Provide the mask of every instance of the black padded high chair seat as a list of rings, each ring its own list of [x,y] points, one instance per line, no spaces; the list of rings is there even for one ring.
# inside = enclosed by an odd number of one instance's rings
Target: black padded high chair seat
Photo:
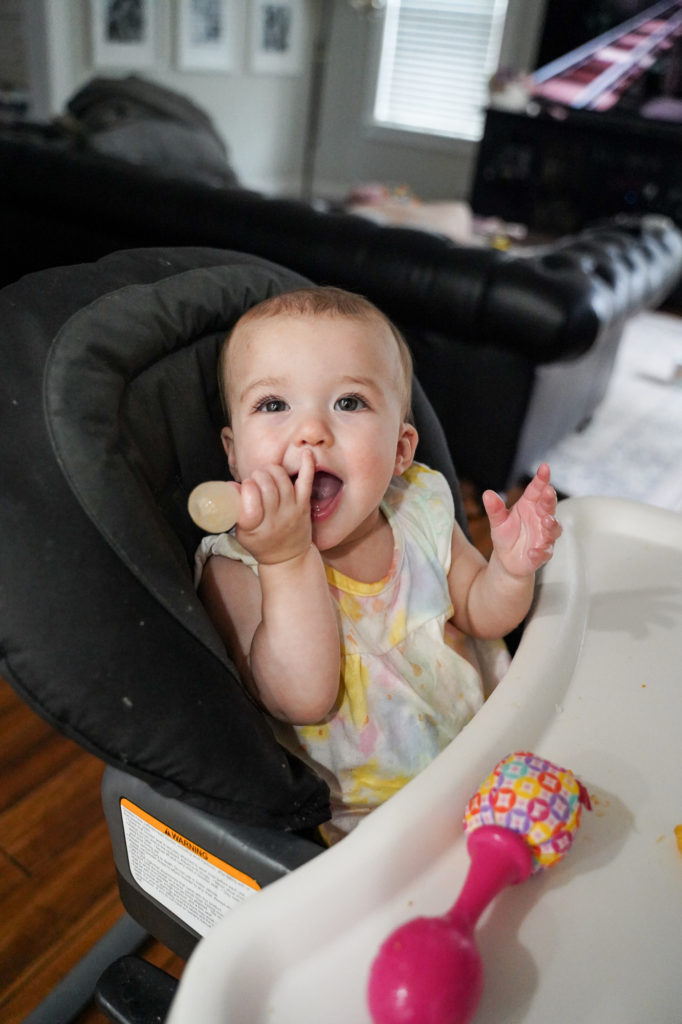
[[[1,442],[5,481],[2,497],[2,672],[37,712],[102,759],[140,776],[163,792],[235,820],[293,828],[323,820],[328,810],[324,785],[274,744],[268,726],[240,684],[193,590],[190,553],[199,536],[186,514],[186,493],[199,480],[226,475],[218,434],[220,415],[214,379],[216,354],[222,336],[241,311],[267,295],[302,284],[301,277],[251,258],[208,251],[147,252],[115,255],[95,265],[56,269],[23,279],[2,294],[3,386],[7,419]]]
[[[243,688],[193,588],[191,560],[201,535],[186,513],[187,495],[199,481],[229,475],[218,434],[222,423],[215,371],[217,352],[226,332],[244,310],[269,295],[308,283],[300,276],[255,257],[210,249],[160,249],[120,252],[93,264],[49,270],[28,276],[0,293],[4,425],[0,441],[4,480],[1,494],[0,671],[40,716],[105,761],[143,779],[160,792],[232,821],[294,830],[314,825],[329,816],[326,785],[275,742],[265,719]],[[417,385],[414,412],[421,436],[419,458],[443,470],[457,493],[456,479],[439,425]]]
[[[223,424],[216,378],[217,355],[224,336],[244,310],[270,295],[309,284],[299,275],[255,257],[216,249],[140,249],[113,254],[96,263],[48,270],[27,277],[0,292],[3,427],[0,437],[3,484],[0,494],[0,672],[38,714],[109,765],[102,787],[122,899],[136,922],[184,957],[204,930],[185,908],[197,893],[177,896],[147,878],[125,825],[123,805],[141,828],[149,820],[262,886],[320,852],[320,847],[297,834],[329,817],[328,787],[275,742],[267,721],[242,686],[222,644],[193,588],[193,554],[202,535],[187,516],[187,497],[196,483],[229,475],[218,432]],[[421,388],[415,383],[414,416],[421,437],[419,457],[444,472],[452,486],[459,521],[466,525],[445,437]],[[138,1020],[118,1015],[111,990],[129,990],[138,971],[127,959],[113,966],[98,994],[111,1021]],[[36,1020],[64,1019],[82,1004],[68,977]],[[106,941],[106,953],[134,948],[125,918],[120,934]],[[78,968],[92,989],[101,965],[93,971]],[[145,968],[139,985],[159,989]],[[99,965],[104,951],[96,947],[88,960]]]
[[[97,263],[51,269],[26,277],[0,292],[1,400],[3,419],[0,443],[3,483],[0,493],[0,673],[40,716],[108,764],[102,790],[123,904],[142,927],[184,957],[204,930],[186,908],[197,893],[189,888],[186,902],[174,880],[142,877],[156,854],[141,852],[127,831],[123,805],[139,829],[160,823],[165,834],[249,878],[260,888],[321,851],[301,833],[329,817],[329,795],[325,783],[276,743],[265,718],[247,694],[193,587],[193,554],[202,535],[187,516],[187,497],[197,482],[229,476],[218,432],[223,424],[216,377],[217,356],[222,339],[244,310],[273,294],[309,284],[302,276],[255,257],[221,250],[184,248],[132,250],[107,256]],[[419,384],[415,381],[414,420],[420,433],[419,458],[444,472],[454,493],[457,518],[466,530],[457,481],[443,432]],[[112,1022],[148,1019],[121,1015],[110,992],[152,987],[166,1003],[173,986],[168,979],[152,980],[126,957],[106,973],[99,1001]],[[69,975],[36,1021],[59,1019],[73,1019],[83,1000],[75,997]],[[90,981],[90,965],[133,948],[129,917],[120,933],[90,955],[88,967],[74,972]]]

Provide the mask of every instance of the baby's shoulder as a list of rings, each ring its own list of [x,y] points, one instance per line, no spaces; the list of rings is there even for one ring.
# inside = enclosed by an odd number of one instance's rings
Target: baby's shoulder
[[[385,499],[391,509],[406,512],[415,511],[419,514],[432,511],[435,503],[441,503],[448,510],[454,510],[454,501],[448,484],[443,474],[415,461],[401,476],[393,478]]]
[[[423,547],[437,550],[440,556],[447,557],[454,521],[454,503],[450,487],[442,474],[420,463],[413,463],[411,467],[399,477],[394,478],[388,491],[384,503],[388,518],[397,521]]]

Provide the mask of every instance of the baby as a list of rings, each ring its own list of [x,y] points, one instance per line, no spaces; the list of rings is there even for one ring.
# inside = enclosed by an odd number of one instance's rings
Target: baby
[[[486,673],[500,676],[499,639],[523,620],[532,600],[535,570],[549,559],[561,529],[555,518],[556,496],[544,464],[510,512],[492,490],[483,495],[494,547],[489,563],[471,545],[456,522],[450,490],[442,475],[414,461],[418,435],[410,419],[411,359],[405,342],[387,318],[366,299],[333,288],[311,288],[276,296],[245,312],[223,345],[218,373],[227,419],[222,438],[232,475],[241,488],[241,513],[233,532],[205,538],[197,554],[201,596],[248,688],[274,721],[278,738],[329,782],[333,819],[325,834],[331,842],[422,770],[454,737],[482,705]]]

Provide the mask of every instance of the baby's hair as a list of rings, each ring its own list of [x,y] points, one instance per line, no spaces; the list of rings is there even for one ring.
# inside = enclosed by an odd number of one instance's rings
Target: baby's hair
[[[388,327],[397,344],[403,380],[403,414],[405,419],[411,419],[411,403],[413,364],[411,353],[403,336],[386,315],[367,299],[360,295],[330,286],[321,286],[298,289],[273,296],[253,306],[242,315],[230,331],[221,348],[218,365],[218,378],[222,405],[226,423],[230,423],[230,417],[225,385],[227,355],[231,339],[239,328],[253,321],[284,315],[316,316],[321,315],[337,316],[360,320],[374,320]]]

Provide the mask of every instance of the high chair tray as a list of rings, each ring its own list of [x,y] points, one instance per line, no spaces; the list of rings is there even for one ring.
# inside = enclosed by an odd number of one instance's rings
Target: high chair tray
[[[485,967],[484,995],[474,1021],[570,1024],[640,1023],[679,1024],[682,1001],[682,856],[673,831],[682,821],[682,680],[680,670],[682,627],[682,515],[615,499],[583,498],[561,502],[558,513],[565,529],[552,562],[543,570],[532,615],[508,674],[473,721],[426,771],[367,819],[346,840],[235,909],[200,942],[185,970],[168,1024],[228,1022],[234,1024],[370,1024],[365,992],[371,962],[380,943],[395,927],[414,916],[442,914],[457,898],[469,864],[461,822],[465,803],[502,756],[517,750],[530,750],[573,770],[586,786],[592,801],[572,850],[558,866],[502,893],[483,917],[476,935]]]

